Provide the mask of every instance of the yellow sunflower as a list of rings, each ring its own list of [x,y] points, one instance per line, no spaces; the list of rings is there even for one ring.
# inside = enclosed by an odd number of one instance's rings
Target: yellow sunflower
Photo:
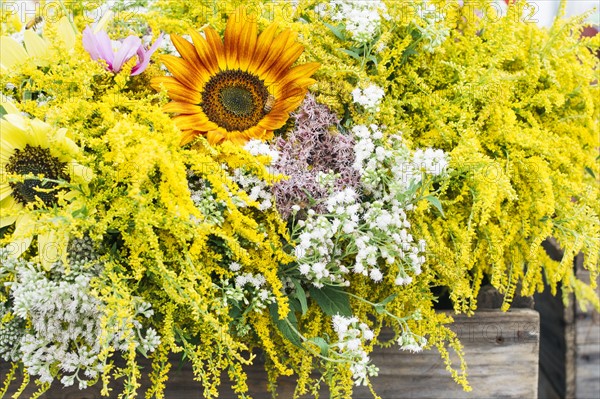
[[[316,81],[310,77],[319,67],[319,63],[308,63],[290,68],[305,49],[296,40],[297,34],[288,29],[276,35],[278,25],[273,23],[258,36],[256,20],[245,14],[244,8],[240,8],[228,19],[223,42],[216,31],[210,27],[204,28],[204,36],[194,30],[190,32],[193,44],[177,35],[171,35],[172,42],[183,58],[167,55],[160,57],[173,76],[153,78],[152,85],[158,90],[165,88],[172,101],[164,107],[164,111],[179,114],[173,118],[183,133],[181,145],[191,142],[197,135],[205,135],[211,144],[229,141],[242,144],[251,139],[269,139],[274,131],[284,125],[292,111],[298,107],[303,100],[308,87]]]
[[[27,62],[31,62],[36,66],[45,66],[49,65],[53,57],[50,43],[48,39],[39,35],[32,29],[26,29],[23,33],[23,38],[24,46],[10,36],[0,36],[0,71],[5,72],[11,71],[14,67]],[[57,36],[64,46],[65,50],[70,50],[74,47],[76,39],[76,33],[73,28],[67,17],[62,17],[56,24]]]
[[[55,262],[66,248],[66,242],[58,237],[65,235],[50,226],[36,226],[37,219],[32,209],[57,206],[60,192],[67,199],[75,198],[75,193],[64,188],[58,181],[85,183],[91,178],[91,171],[74,160],[79,150],[75,143],[66,136],[66,129],[54,129],[43,121],[23,117],[12,103],[2,96],[0,100],[1,111],[0,126],[1,135],[0,140],[0,228],[16,223],[15,229],[11,237],[9,247],[12,256],[19,257],[26,251],[37,232],[38,240],[38,253],[41,263],[47,268],[51,262]],[[22,180],[14,178],[19,176],[29,176]]]

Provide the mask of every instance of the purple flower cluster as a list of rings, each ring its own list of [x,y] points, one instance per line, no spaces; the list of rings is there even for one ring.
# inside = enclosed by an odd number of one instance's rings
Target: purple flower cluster
[[[359,193],[359,176],[352,166],[354,159],[354,138],[341,133],[335,128],[339,121],[336,115],[329,110],[327,106],[317,103],[313,96],[308,95],[295,116],[295,127],[286,139],[280,138],[276,141],[275,145],[280,154],[278,161],[274,164],[275,170],[279,173],[289,176],[289,179],[278,182],[273,189],[276,199],[277,207],[282,216],[287,219],[292,213],[292,206],[297,205],[305,209],[309,207],[318,213],[327,213],[324,202],[330,194],[327,188],[321,186],[317,180],[318,172],[339,174],[334,183],[334,189],[338,191],[351,186]]]

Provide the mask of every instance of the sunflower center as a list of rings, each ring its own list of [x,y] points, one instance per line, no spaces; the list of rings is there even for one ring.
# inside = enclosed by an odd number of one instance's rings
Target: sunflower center
[[[226,87],[221,90],[221,102],[224,108],[231,113],[237,116],[246,116],[251,114],[254,108],[252,93],[241,87]]]
[[[66,163],[61,161],[50,153],[50,149],[37,146],[26,145],[24,149],[16,149],[7,162],[6,167],[7,172],[19,175],[43,175],[44,179],[59,180],[66,180],[67,176],[65,172]],[[37,197],[47,206],[52,206],[57,203],[58,183],[50,181],[33,178],[28,178],[21,182],[8,182],[13,191],[12,195],[19,202],[24,205],[35,202]]]
[[[202,94],[202,101],[200,105],[210,121],[229,131],[243,131],[257,125],[265,114],[264,110],[269,94],[263,80],[252,74],[238,69],[221,71],[211,77],[204,87]]]

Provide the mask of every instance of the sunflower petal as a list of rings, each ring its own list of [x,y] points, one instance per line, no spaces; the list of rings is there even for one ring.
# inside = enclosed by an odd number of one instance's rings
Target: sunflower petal
[[[170,55],[163,55],[159,58],[165,65],[177,80],[192,90],[199,91],[201,90],[204,84],[208,79],[208,74],[202,74],[187,61],[181,58]]]
[[[201,106],[184,102],[173,101],[163,106],[163,111],[175,113],[180,114],[204,114]]]
[[[276,81],[285,75],[291,66],[298,58],[304,50],[304,46],[303,46],[298,43],[293,43],[284,50],[280,57],[280,61],[272,66],[272,68],[267,72],[265,81]]]
[[[196,31],[190,31],[190,32],[197,57],[200,61],[203,67],[212,75],[219,71],[220,58],[223,58],[222,62],[224,67],[225,67],[224,57],[222,47],[222,43],[218,43],[221,48],[212,47],[209,42],[205,39]]]
[[[44,269],[48,271],[54,263],[60,260],[66,263],[66,256],[67,254],[66,249],[68,242],[68,236],[55,230],[50,230],[49,232],[38,234],[38,251],[40,263]]]
[[[157,77],[152,79],[151,86],[157,90],[161,90],[162,87],[167,91],[171,99],[177,101],[186,102],[194,104],[199,104],[201,101],[201,96],[200,92],[192,90],[182,84],[176,79],[173,77],[166,76],[162,77]]]
[[[63,40],[66,49],[71,50],[74,48],[77,36],[67,16],[63,16],[59,21],[57,25],[57,30],[59,38]]]
[[[48,47],[48,43],[41,37],[32,30],[25,30],[24,35],[24,40],[25,46],[29,55],[36,58],[41,58],[46,57],[49,51]]]
[[[17,217],[15,221],[15,230],[11,238],[11,242],[6,247],[11,255],[12,256],[18,258],[29,248],[33,238],[33,232],[35,224],[33,218],[30,214],[26,213]]]
[[[24,62],[27,59],[28,55],[23,46],[11,37],[5,36],[0,36],[0,48],[2,49],[0,52],[0,70],[9,69],[16,65],[16,64]]]
[[[218,34],[213,28],[208,27],[204,29],[206,37],[206,41],[211,50],[209,54],[216,59],[219,69],[223,70],[227,69],[227,65],[225,56],[225,52],[223,43]],[[199,47],[195,40],[193,40],[199,55],[203,60],[202,55]],[[192,35],[192,39],[194,39],[195,35]],[[197,36],[201,37],[198,33]]]
[[[225,140],[226,132],[224,129],[219,128],[217,129],[211,130],[206,133],[206,137],[209,143],[212,145],[218,144]]]
[[[0,202],[2,202],[8,197],[12,194],[13,190],[12,189],[8,183],[3,182],[1,183],[0,184]],[[4,215],[4,206],[2,206],[3,213]],[[0,227],[4,227],[5,224],[4,224]]]
[[[272,23],[260,34],[257,40],[255,51],[250,62],[249,67],[250,70],[257,70],[258,66],[260,66],[263,61],[268,54],[271,45],[276,31],[278,27],[278,23]]]
[[[199,57],[193,44],[187,40],[180,36],[175,34],[171,34],[170,37],[176,49],[182,57],[184,59],[192,64],[198,64],[202,65],[202,62]]]
[[[289,36],[290,36],[291,32],[289,29],[286,29],[275,38],[268,51],[268,53],[265,57],[263,61],[256,71],[260,78],[264,78],[267,74],[267,73],[274,64],[278,62],[280,56],[285,49],[285,45]],[[273,82],[265,80],[268,84]]]
[[[204,114],[194,114],[192,115],[180,115],[173,118],[173,119],[177,126],[181,130],[192,130],[205,131],[214,129],[218,126],[213,122],[209,121]]]
[[[275,130],[283,126],[287,120],[290,115],[286,112],[281,112],[277,113],[271,112],[264,117],[259,124],[262,127],[267,130]]]
[[[246,23],[240,37],[238,54],[239,68],[243,71],[247,70],[253,55],[254,54],[257,41],[257,23],[255,19],[249,19]]]
[[[225,54],[228,69],[235,69],[239,68],[238,57],[240,37],[244,27],[245,11],[244,7],[239,7],[229,18],[226,25],[224,42]]]

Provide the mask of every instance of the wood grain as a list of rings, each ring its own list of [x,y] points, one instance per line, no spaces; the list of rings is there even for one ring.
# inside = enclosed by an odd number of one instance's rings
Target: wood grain
[[[576,347],[577,349],[575,367],[576,365],[576,388],[575,397],[579,399],[595,399],[600,397],[600,314],[590,307],[585,310],[576,305]],[[580,269],[577,272],[577,277],[589,284],[590,278],[589,271]],[[600,294],[600,290],[597,289],[597,294]]]
[[[474,317],[456,316],[452,329],[457,332],[465,348],[465,355],[469,368],[469,382],[473,388],[473,392],[465,392],[453,382],[436,350],[415,354],[404,352],[395,347],[385,349],[379,348],[372,354],[373,361],[380,369],[379,376],[373,380],[376,392],[384,399],[419,398],[537,398],[539,334],[539,314],[531,309],[515,309],[506,313],[496,310],[477,312]],[[190,367],[185,364],[181,370],[173,370],[170,374],[165,397],[176,399],[203,398],[201,386],[193,380]],[[262,368],[260,357],[254,366],[246,369],[252,398],[271,398],[266,388],[266,375]],[[57,384],[41,397],[47,399],[100,399],[99,390],[93,387],[84,391],[73,388],[62,388]],[[278,392],[280,399],[292,398],[295,386],[294,379],[290,377],[280,381]],[[352,394],[353,399],[373,398],[368,389],[360,387]],[[224,385],[219,397],[227,399],[236,397],[228,387]],[[146,380],[138,396],[142,398],[147,384]],[[0,364],[2,375],[6,372],[7,364]],[[328,397],[327,389],[323,389],[321,397]],[[27,399],[33,390],[29,390],[22,397]],[[16,389],[16,384],[12,384],[10,390]]]

